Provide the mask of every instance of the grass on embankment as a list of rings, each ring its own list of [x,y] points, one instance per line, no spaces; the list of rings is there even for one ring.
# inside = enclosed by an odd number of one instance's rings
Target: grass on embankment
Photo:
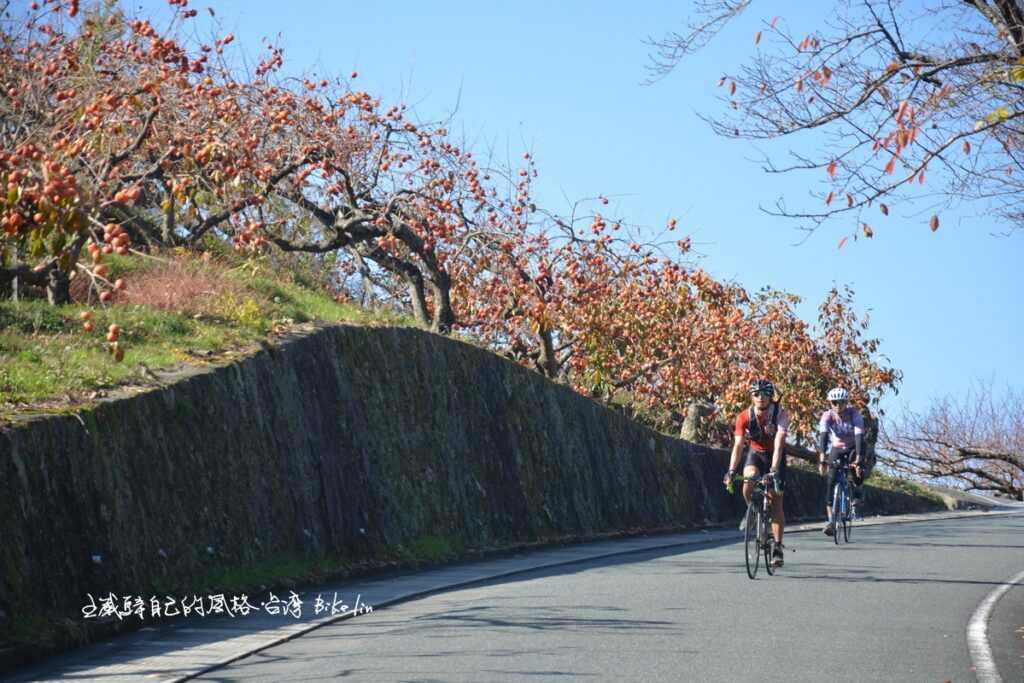
[[[885,474],[875,469],[864,483],[879,489],[904,493],[909,495],[928,499],[944,507],[946,503],[942,497],[924,485],[913,481]]]
[[[59,410],[86,402],[93,393],[124,385],[150,384],[151,371],[182,364],[225,360],[300,322],[345,322],[364,324],[412,325],[410,318],[336,301],[323,292],[304,285],[296,277],[255,261],[199,259],[181,252],[156,259],[138,256],[124,258],[107,257],[110,281],[123,276],[129,285],[110,305],[85,303],[88,293],[73,281],[72,291],[79,303],[55,307],[42,300],[0,301],[0,419],[27,409]],[[111,322],[121,327],[119,343],[126,350],[123,362],[116,362],[108,351],[105,336]],[[95,330],[86,333],[78,314],[91,310]]]

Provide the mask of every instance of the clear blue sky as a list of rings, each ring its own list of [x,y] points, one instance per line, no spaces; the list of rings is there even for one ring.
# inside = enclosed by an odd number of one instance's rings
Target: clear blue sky
[[[977,378],[1024,388],[1024,370],[1019,351],[1024,333],[1020,260],[1024,255],[1024,234],[1003,238],[989,236],[1001,226],[970,211],[944,214],[939,232],[928,232],[927,216],[897,209],[886,219],[874,219],[875,239],[852,241],[837,251],[837,240],[853,231],[849,223],[828,224],[805,241],[792,223],[762,214],[757,205],[771,205],[779,194],[798,204],[819,177],[767,176],[751,159],[760,155],[749,143],[717,138],[695,114],[721,112],[716,83],[723,71],[734,71],[754,49],[752,38],[769,11],[784,16],[796,31],[812,31],[833,3],[765,2],[724,30],[708,48],[686,60],[669,77],[651,86],[642,86],[649,50],[643,39],[684,27],[689,4],[664,1],[624,2],[395,2],[222,0],[215,3],[192,0],[205,27],[213,6],[224,33],[233,32],[248,55],[259,52],[262,38],[280,36],[290,72],[360,73],[356,84],[389,102],[408,101],[423,121],[445,117],[458,105],[455,127],[480,149],[492,145],[517,157],[526,148],[534,153],[539,167],[538,197],[556,210],[566,208],[562,197],[611,196],[615,214],[635,223],[659,227],[672,215],[692,234],[703,265],[715,278],[736,280],[752,290],[768,284],[805,297],[801,315],[813,322],[817,304],[833,284],[852,285],[860,313],[870,310],[872,335],[883,339],[882,351],[905,373],[902,394],[885,402],[887,409],[926,407],[931,396],[965,391]],[[150,16],[168,16],[166,1],[127,4]]]

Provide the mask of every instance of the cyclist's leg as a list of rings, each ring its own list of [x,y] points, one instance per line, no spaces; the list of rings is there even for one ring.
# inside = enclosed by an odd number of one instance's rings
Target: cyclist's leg
[[[777,543],[781,545],[783,541],[785,523],[784,506],[784,492],[786,480],[786,467],[785,454],[783,456],[778,475],[778,483],[780,491],[776,494],[774,487],[770,487],[768,496],[771,506],[773,535]]]
[[[849,500],[848,505],[848,511],[851,518],[855,516],[857,502],[858,502],[860,494],[860,488],[861,480],[857,477],[855,469],[851,469],[848,473]]]
[[[782,544],[783,540],[785,521],[783,501],[783,494],[771,492],[769,495],[769,501],[771,505],[772,525],[772,529],[773,535],[777,543]]]
[[[855,470],[851,470],[850,475],[851,502],[860,502],[862,495],[863,477],[858,476]]]
[[[786,467],[785,454],[777,474],[777,482],[779,491],[775,493],[774,486],[770,488],[769,500],[771,505],[772,525],[772,534],[776,542],[772,551],[772,563],[776,568],[784,565],[783,539],[785,526],[784,501],[784,495],[786,480]]]
[[[854,480],[853,485],[852,499],[853,509],[855,512],[854,517],[858,519],[863,519],[864,502],[863,504],[864,484],[865,480],[870,476],[873,466],[873,462],[871,467],[862,466],[862,475]],[[865,461],[862,458],[862,463]]]

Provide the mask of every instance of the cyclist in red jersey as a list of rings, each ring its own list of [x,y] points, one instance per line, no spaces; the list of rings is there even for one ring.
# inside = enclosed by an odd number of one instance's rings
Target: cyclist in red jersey
[[[786,431],[789,424],[789,415],[773,400],[775,389],[771,382],[765,379],[758,379],[751,384],[752,405],[737,416],[734,433],[734,440],[729,469],[724,479],[727,485],[735,476],[745,444],[749,444],[744,459],[743,476],[753,477],[769,473],[777,483],[780,490],[777,494],[774,486],[768,486],[768,496],[772,513],[772,531],[776,541],[773,557],[773,566],[782,566],[784,562],[782,543],[785,523],[782,491],[785,482],[786,462],[784,448]],[[745,500],[750,503],[754,487],[750,482],[744,482],[743,493]]]

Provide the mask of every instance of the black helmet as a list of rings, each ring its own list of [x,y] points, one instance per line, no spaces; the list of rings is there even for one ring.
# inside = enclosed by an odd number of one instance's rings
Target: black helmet
[[[757,395],[755,394],[766,393],[772,396],[775,392],[775,387],[768,379],[757,379],[751,383],[750,391],[751,395]]]

